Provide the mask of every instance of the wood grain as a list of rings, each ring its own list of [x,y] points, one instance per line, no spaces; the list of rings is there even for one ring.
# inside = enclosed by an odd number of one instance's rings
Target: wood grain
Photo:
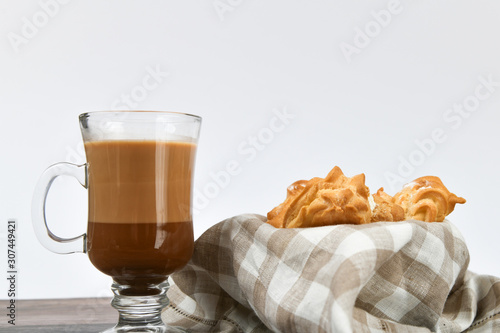
[[[118,319],[118,314],[116,310],[111,307],[109,298],[86,298],[82,299],[62,299],[40,300],[18,300],[16,303],[16,315],[15,326],[8,324],[6,318],[0,322],[0,332],[11,332],[15,333],[20,332],[50,332],[54,333],[65,332],[99,332],[115,325]]]

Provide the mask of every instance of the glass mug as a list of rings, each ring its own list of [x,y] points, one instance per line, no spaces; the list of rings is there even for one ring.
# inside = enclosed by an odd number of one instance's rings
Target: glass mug
[[[87,253],[91,262],[97,269],[113,278],[112,289],[114,296],[111,304],[119,313],[118,325],[104,332],[174,332],[183,330],[165,326],[161,319],[161,311],[167,304],[168,275],[183,267],[191,258],[194,245],[192,214],[192,189],[196,149],[202,119],[194,115],[170,112],[130,111],[104,111],[80,114],[79,120],[85,148],[87,164],[77,165],[63,162],[50,166],[42,175],[35,189],[32,205],[32,220],[35,232],[41,244],[53,252],[63,254],[79,252]],[[49,230],[45,216],[45,203],[48,191],[54,179],[61,175],[74,176],[88,191],[88,233],[69,239],[60,238]]]

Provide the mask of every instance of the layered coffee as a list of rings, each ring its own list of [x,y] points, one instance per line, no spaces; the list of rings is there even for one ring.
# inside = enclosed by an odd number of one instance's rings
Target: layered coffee
[[[85,144],[88,164],[89,200],[89,220],[87,237],[87,251],[92,264],[105,274],[112,276],[115,281],[123,285],[129,285],[139,293],[150,284],[156,284],[165,280],[166,276],[184,266],[192,256],[193,248],[193,229],[191,211],[191,191],[196,145],[187,142],[137,141],[116,141],[89,142]]]

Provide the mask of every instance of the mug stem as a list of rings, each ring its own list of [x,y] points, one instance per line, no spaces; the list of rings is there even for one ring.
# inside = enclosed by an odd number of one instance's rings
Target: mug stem
[[[146,332],[156,333],[179,332],[187,332],[181,329],[167,326],[161,319],[162,310],[169,304],[167,293],[170,284],[166,280],[158,285],[148,287],[149,290],[157,290],[157,294],[146,296],[138,296],[128,295],[128,286],[119,284],[114,280],[111,288],[114,294],[111,304],[119,313],[119,317],[118,324],[114,327],[103,332],[105,333]]]

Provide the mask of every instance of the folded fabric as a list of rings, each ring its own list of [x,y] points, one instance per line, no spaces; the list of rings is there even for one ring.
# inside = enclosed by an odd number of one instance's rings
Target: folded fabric
[[[362,225],[343,225],[298,229],[277,229],[266,223],[265,217],[251,214],[234,217],[217,224],[205,232],[196,242],[193,258],[185,268],[171,276],[171,287],[168,293],[171,302],[161,316],[165,322],[197,332],[468,332],[500,332],[500,278],[478,275],[468,271],[469,254],[464,239],[451,222],[429,223],[417,221],[381,222]]]

